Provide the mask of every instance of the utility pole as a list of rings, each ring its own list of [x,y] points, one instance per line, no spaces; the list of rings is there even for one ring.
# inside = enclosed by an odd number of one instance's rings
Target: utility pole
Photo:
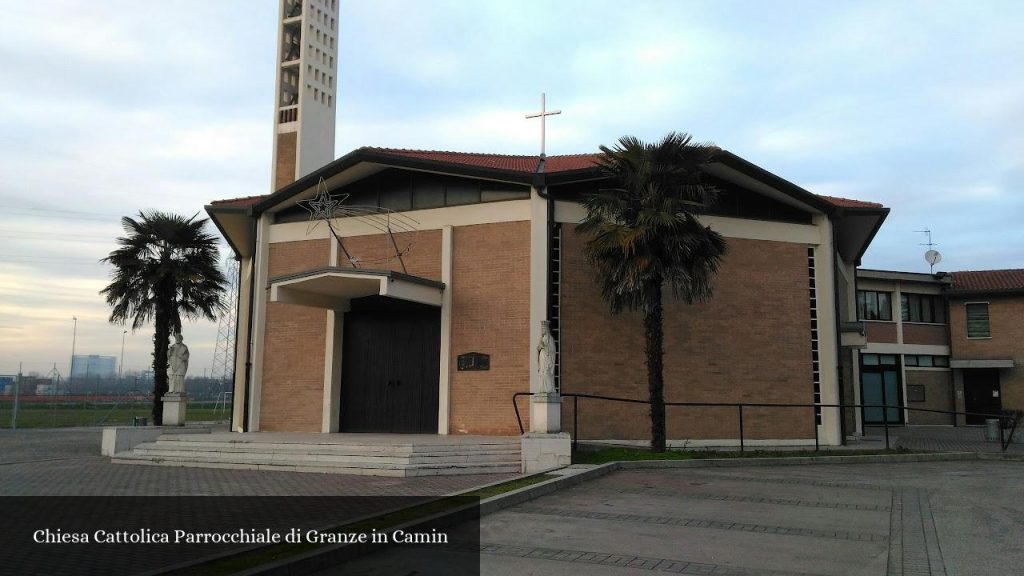
[[[73,319],[74,323],[73,334],[73,338],[71,359],[68,383],[69,393],[72,386],[73,380],[75,350],[77,330],[77,319],[76,315]]]
[[[19,368],[14,391],[14,400],[12,416],[12,429],[17,430],[17,420],[19,408],[20,384],[22,377],[22,363],[19,361]]]
[[[123,372],[124,352],[125,348],[125,338],[127,333],[127,329],[123,331],[122,340],[121,357],[118,372],[118,381],[119,385],[123,384],[122,378]]]

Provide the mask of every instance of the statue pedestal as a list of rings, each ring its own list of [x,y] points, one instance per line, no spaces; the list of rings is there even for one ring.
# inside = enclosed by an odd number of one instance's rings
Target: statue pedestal
[[[162,397],[163,407],[163,426],[184,426],[186,418],[187,395],[180,392],[169,392]]]
[[[561,412],[561,396],[557,393],[540,393],[531,395],[530,431],[534,433],[545,434],[552,434],[561,432],[560,420]]]

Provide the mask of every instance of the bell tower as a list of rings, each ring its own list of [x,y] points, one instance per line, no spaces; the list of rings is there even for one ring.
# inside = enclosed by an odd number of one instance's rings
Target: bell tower
[[[274,121],[275,126],[272,177],[272,192],[334,160],[334,150],[336,111],[338,0],[280,0],[279,24]]]

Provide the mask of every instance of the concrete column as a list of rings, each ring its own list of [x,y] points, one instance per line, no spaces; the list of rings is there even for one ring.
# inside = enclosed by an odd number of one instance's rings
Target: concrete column
[[[442,228],[441,266],[441,279],[445,286],[442,296],[441,319],[438,410],[438,434],[445,435],[449,433],[450,397],[451,336],[452,314],[453,256],[453,227],[445,224]]]

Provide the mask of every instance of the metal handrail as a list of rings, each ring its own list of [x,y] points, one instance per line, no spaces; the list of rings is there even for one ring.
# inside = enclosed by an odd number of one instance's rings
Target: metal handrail
[[[726,408],[731,407],[737,409],[738,417],[740,448],[741,452],[745,450],[743,408],[812,408],[813,426],[815,433],[815,452],[820,449],[817,419],[820,408],[838,408],[842,419],[845,409],[850,408],[872,408],[893,409],[922,412],[983,417],[990,419],[999,419],[1000,441],[1002,452],[1006,452],[1021,418],[1008,416],[1004,414],[991,414],[972,412],[964,412],[919,408],[886,404],[834,404],[812,403],[734,403],[712,402],[664,402],[664,407],[715,407]],[[580,398],[629,403],[652,405],[651,401],[637,399],[578,393],[565,393],[560,396],[573,398],[573,429],[572,442],[574,452],[578,446],[578,402]],[[517,401],[520,396],[533,396],[532,392],[518,392],[513,394],[512,401],[517,421],[521,434],[525,432]],[[882,419],[885,432],[885,449],[890,450],[889,423],[887,418]],[[1004,424],[1008,419],[1011,424],[1009,436],[1004,435]]]

